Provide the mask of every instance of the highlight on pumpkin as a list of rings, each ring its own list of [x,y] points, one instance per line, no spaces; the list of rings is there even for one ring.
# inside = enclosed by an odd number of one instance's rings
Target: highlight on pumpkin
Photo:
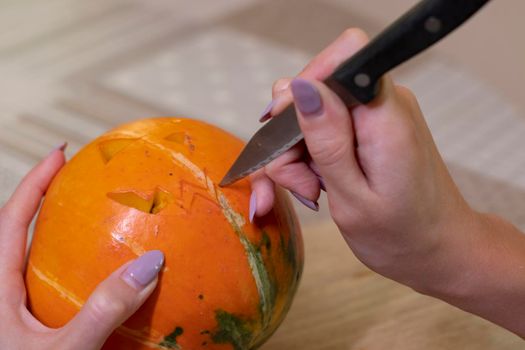
[[[159,188],[156,188],[154,193],[146,198],[143,197],[135,191],[127,191],[111,192],[107,194],[109,198],[122,205],[136,209],[149,214],[157,214],[161,211],[168,205],[174,202],[174,196],[169,192]]]
[[[99,149],[103,159],[106,164],[118,153],[128,146],[136,141],[138,139],[133,138],[131,139],[114,139],[103,141],[99,145]]]

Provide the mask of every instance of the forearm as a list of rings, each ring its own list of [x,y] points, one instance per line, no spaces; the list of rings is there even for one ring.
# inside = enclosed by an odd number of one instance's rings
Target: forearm
[[[472,219],[453,232],[449,232],[447,241],[444,248],[448,252],[442,256],[442,264],[435,264],[435,285],[420,288],[423,293],[436,297],[464,310],[480,316],[505,328],[525,338],[525,324],[523,320],[525,316],[525,235],[511,224],[494,215],[477,213],[473,212]]]

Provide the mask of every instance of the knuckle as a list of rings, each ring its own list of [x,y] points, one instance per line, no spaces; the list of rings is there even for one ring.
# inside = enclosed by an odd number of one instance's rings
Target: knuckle
[[[417,98],[413,92],[408,88],[404,86],[400,85],[396,85],[396,89],[397,93],[401,98],[404,101],[408,102],[410,106],[418,104],[417,99]]]
[[[89,315],[92,320],[98,323],[107,324],[108,322],[112,322],[115,318],[119,318],[123,315],[127,315],[130,310],[132,310],[131,306],[123,300],[118,299],[114,298],[107,292],[101,292],[94,297],[91,301],[87,310]]]
[[[337,205],[330,201],[329,201],[328,205],[330,214],[335,223],[341,227],[349,227],[351,223],[350,222],[348,214],[345,206]]]
[[[395,128],[391,128],[389,131],[389,139],[381,142],[380,147],[382,149],[389,150],[397,154],[403,152],[406,158],[411,160],[414,155],[414,150],[419,148],[418,144],[419,144],[420,139],[413,121],[408,120],[402,122],[402,126]]]
[[[351,27],[353,28],[348,28],[343,31],[340,37],[343,41],[348,42],[354,42],[363,43],[368,41],[368,36],[365,31],[359,28]]]
[[[274,160],[266,165],[265,168],[265,172],[268,177],[273,178],[278,174],[280,173],[283,166],[279,163]]]
[[[304,154],[305,150],[304,146],[294,146],[278,157],[269,163],[265,167],[265,172],[270,178],[281,172],[291,164],[296,162],[301,159]]]
[[[307,63],[298,75],[298,77],[307,77],[309,71],[312,71],[316,65],[318,65],[319,58],[317,57]]]
[[[280,78],[274,82],[272,86],[272,91],[275,93],[273,94],[278,94],[287,89],[290,83],[291,79],[292,78]]]
[[[328,139],[320,139],[315,141],[315,147],[310,147],[309,152],[313,160],[320,166],[328,167],[332,167],[342,163],[343,160],[347,157],[349,157],[349,148],[348,140],[344,141],[336,139],[338,138],[331,139],[327,138]]]
[[[369,207],[371,203],[366,199],[362,198],[358,195],[354,195],[343,202],[342,200],[331,202],[329,200],[329,208],[330,214],[333,220],[342,232],[344,232],[358,239],[360,238],[361,233],[370,232],[371,228],[376,227],[375,217],[374,213],[371,213]],[[342,205],[342,203],[346,203],[346,205]]]
[[[339,202],[336,204],[329,202],[329,208],[330,214],[334,222],[343,232],[350,233],[354,235],[357,234],[357,230],[362,222],[366,222],[369,220],[363,214],[358,207],[354,205],[350,206],[346,205],[343,205]]]
[[[304,188],[311,187],[311,183],[317,183],[317,179],[311,170],[307,168],[305,163],[291,163],[269,172],[268,175],[273,181],[285,187],[290,189],[290,187],[297,188]]]

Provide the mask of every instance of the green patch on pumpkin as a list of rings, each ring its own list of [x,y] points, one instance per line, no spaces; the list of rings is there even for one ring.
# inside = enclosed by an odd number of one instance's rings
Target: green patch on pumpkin
[[[288,224],[291,229],[289,235],[290,236],[288,242],[286,249],[284,250],[287,261],[291,264],[294,269],[296,269],[297,265],[296,246],[297,242],[296,241],[296,237],[295,235],[299,232],[294,219],[290,208],[287,207],[286,210]],[[281,239],[283,236],[281,233]]]
[[[166,336],[164,338],[159,344],[161,346],[165,348],[172,349],[178,349],[180,348],[177,342],[177,337],[183,334],[184,331],[182,327],[176,327],[173,332]]]
[[[260,298],[259,306],[262,319],[262,325],[264,329],[269,324],[272,314],[275,302],[277,291],[276,285],[270,275],[264,262],[263,256],[260,248],[252,243],[244,236],[240,236],[241,242],[245,248],[250,266],[256,277],[255,281],[259,292]]]
[[[227,201],[226,197],[220,195],[219,200],[225,216],[229,222],[244,248],[252,274],[254,278],[257,290],[260,298],[259,305],[259,309],[261,316],[261,325],[264,330],[270,322],[272,316],[277,288],[273,282],[262,257],[260,246],[251,242],[241,228],[239,224],[239,220],[236,219],[238,214],[233,211]]]
[[[294,235],[290,233],[290,237],[286,243],[285,239],[285,235],[282,233],[280,233],[280,248],[284,257],[284,260],[290,265],[292,269],[295,269],[297,264],[296,255],[294,244],[295,243],[292,237]]]
[[[258,248],[261,249],[264,247],[269,252],[271,248],[271,242],[270,238],[268,234],[265,230],[262,230],[262,238],[259,244]]]
[[[252,326],[252,322],[237,315],[232,314],[222,310],[217,310],[215,315],[217,323],[217,330],[213,333],[212,338],[213,342],[219,344],[231,344],[235,350],[246,350],[250,349],[253,338]]]

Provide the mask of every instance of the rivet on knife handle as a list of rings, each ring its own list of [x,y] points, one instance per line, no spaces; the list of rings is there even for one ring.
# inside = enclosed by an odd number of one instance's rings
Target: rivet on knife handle
[[[463,23],[490,0],[427,0],[420,2],[384,30],[362,49],[340,65],[327,80],[327,84],[338,84],[362,104],[366,104],[375,98],[379,90],[379,82],[381,77],[393,68],[408,60],[437,42]]]

